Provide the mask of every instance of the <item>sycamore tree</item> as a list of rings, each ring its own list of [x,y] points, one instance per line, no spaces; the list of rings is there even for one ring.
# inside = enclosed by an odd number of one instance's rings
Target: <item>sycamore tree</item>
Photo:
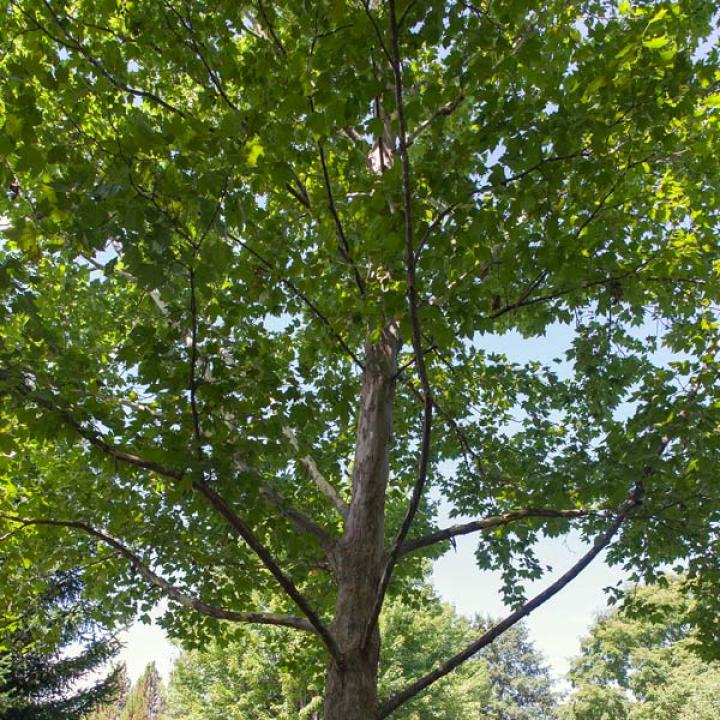
[[[601,552],[637,577],[653,578],[656,566],[684,558],[708,611],[719,602],[717,375],[719,75],[712,0],[609,2],[601,0],[274,0],[4,0],[0,10],[0,171],[3,182],[0,326],[2,568],[82,567],[87,596],[103,599],[102,613],[120,621],[169,597],[164,624],[184,642],[201,642],[237,622],[290,626],[316,647],[326,671],[324,719],[384,718],[457,667],[569,583]],[[391,695],[378,696],[379,617],[387,596],[409,595],[426,562],[462,533],[476,534],[478,567],[502,570],[510,614]],[[523,584],[546,574],[534,552],[539,538],[579,533],[589,548],[536,596],[526,599]],[[560,327],[572,337],[559,363],[514,362],[512,348]],[[489,352],[488,339],[507,334],[507,353]],[[448,528],[437,521],[439,508],[458,520]],[[18,593],[11,575],[2,592]]]

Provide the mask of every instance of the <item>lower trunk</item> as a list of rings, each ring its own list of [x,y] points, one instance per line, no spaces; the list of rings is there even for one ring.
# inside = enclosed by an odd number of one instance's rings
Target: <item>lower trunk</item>
[[[325,697],[324,720],[375,720],[378,714],[377,681],[380,640],[379,630],[375,629],[364,648],[362,644],[372,611],[384,564],[384,528],[385,497],[389,471],[389,452],[392,430],[392,411],[399,344],[394,327],[390,326],[383,334],[381,341],[367,348],[359,413],[353,473],[352,497],[343,535],[337,544],[333,558],[338,586],[338,590],[332,630],[342,656],[342,667],[332,661],[328,673]]]
[[[324,720],[376,720],[378,711],[377,686],[377,654],[373,657],[362,653],[346,654],[344,667],[341,671],[334,663],[329,669],[325,693]]]

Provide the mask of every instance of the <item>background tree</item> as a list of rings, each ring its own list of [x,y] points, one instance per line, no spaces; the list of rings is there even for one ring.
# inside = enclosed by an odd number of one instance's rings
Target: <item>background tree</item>
[[[126,667],[121,665],[118,681],[118,686],[119,690],[115,697],[109,702],[104,703],[85,716],[83,720],[120,720],[121,713],[126,703],[131,687],[131,683],[127,675]]]
[[[97,677],[118,652],[119,646],[112,635],[92,620],[92,608],[80,598],[81,587],[75,574],[54,575],[44,593],[15,617],[10,607],[2,619],[4,629],[0,635],[0,695],[3,699],[0,716],[4,720],[75,720],[115,696],[120,690],[121,669],[117,668]]]
[[[164,694],[161,679],[154,663],[149,663],[144,672],[132,687],[125,700],[120,716],[120,720],[157,720],[162,716],[164,709]]]
[[[572,720],[711,720],[720,714],[720,663],[704,661],[698,654],[698,640],[696,631],[690,622],[691,601],[681,593],[681,583],[676,580],[660,587],[638,587],[627,591],[625,608],[601,615],[583,642],[580,656],[574,660],[570,676],[574,688],[563,710],[563,717]]]
[[[533,646],[525,626],[520,624],[510,629],[494,642],[480,652],[478,657],[486,664],[490,689],[489,698],[483,706],[480,717],[489,720],[553,720],[557,715],[557,696],[547,667],[541,655]],[[488,619],[476,624],[479,629],[493,627],[493,621]]]
[[[83,720],[158,720],[165,717],[165,690],[160,676],[154,663],[149,663],[142,674],[132,685],[124,674],[122,680],[122,690],[113,702],[105,704],[86,716]]]
[[[701,596],[713,618],[720,572],[715,529],[720,505],[717,360],[718,246],[718,52],[707,48],[717,4],[711,0],[670,2],[389,0],[243,1],[6,0],[0,7],[0,147],[5,225],[0,264],[0,383],[2,422],[2,568],[86,565],[85,588],[117,622],[149,609],[164,594],[172,601],[164,622],[177,638],[197,642],[217,631],[217,621],[282,625],[310,634],[325,654],[324,720],[383,719],[467,660],[569,583],[601,552],[639,578],[681,557],[709,586]],[[379,617],[386,598],[405,592],[455,535],[477,533],[479,567],[500,569],[512,613],[395,695],[378,697]],[[545,574],[534,553],[537,541],[575,530],[589,548],[534,598],[525,598],[524,582]],[[498,333],[520,340],[564,328],[570,346],[557,363],[517,361],[489,349]],[[440,528],[437,504],[464,522]],[[2,592],[19,592],[11,577]]]
[[[243,630],[231,643],[213,643],[209,648],[183,653],[174,668],[169,687],[168,715],[179,720],[292,720],[318,717],[322,706],[323,677],[310,645],[297,645],[297,638],[286,631],[271,629]],[[542,669],[539,655],[528,642],[524,627],[518,626],[504,636],[499,647],[481,655],[438,683],[433,695],[416,698],[396,713],[405,720],[455,720],[459,718],[515,718],[547,720],[554,717],[555,700],[549,676]],[[381,650],[379,682],[382,691],[389,694],[430,669],[456,647],[471,640],[478,629],[436,598],[425,588],[419,591],[426,601],[413,606],[397,599],[390,603],[382,619],[381,630],[388,640]]]

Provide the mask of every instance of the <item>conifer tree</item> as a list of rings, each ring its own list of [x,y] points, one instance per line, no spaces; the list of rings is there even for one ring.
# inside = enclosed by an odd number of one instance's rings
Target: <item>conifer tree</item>
[[[22,615],[4,614],[2,625],[5,629],[0,635],[0,720],[75,720],[117,694],[121,677],[121,668],[112,669],[98,680],[88,680],[117,653],[119,646],[111,633],[92,619],[93,604],[82,599],[80,582],[76,573],[63,573],[54,576],[34,605],[24,611]]]

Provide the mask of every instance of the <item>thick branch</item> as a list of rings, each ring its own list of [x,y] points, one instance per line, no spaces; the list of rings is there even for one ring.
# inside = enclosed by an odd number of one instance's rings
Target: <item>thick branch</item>
[[[301,457],[300,461],[304,465],[313,481],[322,494],[328,499],[342,517],[346,520],[349,510],[348,505],[341,498],[334,487],[321,473],[314,459],[309,454]],[[288,426],[284,426],[283,431],[295,451],[299,453],[299,444],[296,436],[293,430]]]
[[[272,505],[299,530],[310,535],[315,538],[324,550],[329,551],[333,548],[334,544],[333,538],[319,525],[303,513],[292,507],[287,505],[283,498],[268,487],[264,486],[260,488],[260,494],[266,501]]]
[[[83,521],[64,521],[41,518],[28,519],[10,515],[2,514],[0,518],[16,523],[23,527],[34,526],[46,526],[79,530],[98,539],[115,550],[130,562],[131,566],[148,582],[159,589],[168,597],[184,607],[217,619],[238,622],[279,625],[311,632],[316,632],[315,628],[305,619],[278,614],[257,612],[240,612],[212,606],[184,592],[153,571],[131,550],[119,540]]]
[[[632,510],[641,503],[641,490],[637,489],[625,503],[606,532],[599,536],[588,552],[557,580],[548,587],[498,623],[469,645],[433,671],[413,683],[407,688],[382,704],[379,717],[385,718],[424,689],[451,672],[518,622],[555,595],[579,575],[610,543]]]
[[[455,537],[468,534],[509,524],[516,521],[532,518],[560,518],[571,519],[589,516],[593,511],[582,509],[556,509],[528,508],[496,516],[492,516],[462,524],[454,525],[406,542],[401,546],[400,554],[405,555],[421,548],[430,546]]]
[[[194,480],[193,488],[208,500],[210,504],[226,521],[255,553],[286,593],[302,611],[309,621],[319,634],[335,661],[342,665],[341,654],[333,636],[305,598],[299,591],[293,582],[282,570],[268,549],[262,544],[242,518],[232,510],[225,499],[205,483]]]

